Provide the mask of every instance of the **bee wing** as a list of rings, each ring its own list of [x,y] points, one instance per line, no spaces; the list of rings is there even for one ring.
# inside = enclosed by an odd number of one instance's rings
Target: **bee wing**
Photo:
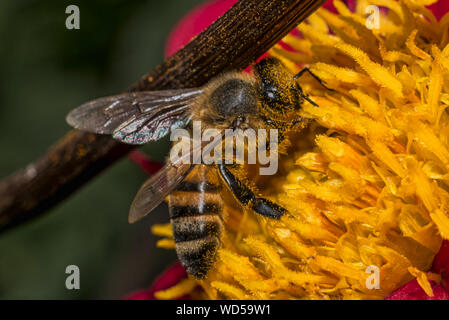
[[[190,105],[188,104],[180,104],[175,106],[162,108],[146,113],[134,117],[123,123],[119,127],[114,130],[113,135],[114,138],[128,144],[143,144],[151,141],[158,140],[168,134],[170,131],[180,127],[185,127],[190,121],[192,115],[188,112]]]
[[[175,188],[187,175],[194,166],[190,164],[180,164],[177,166],[170,162],[169,162],[153,176],[146,181],[141,187],[135,197],[131,206],[128,218],[129,223],[133,223],[139,220],[145,216],[161,203],[167,195],[171,193]]]
[[[194,89],[181,89],[154,91],[132,92],[106,97],[99,98],[81,105],[70,112],[66,119],[71,126],[77,129],[100,134],[114,134],[115,138],[128,143],[138,144],[147,142],[151,140],[156,140],[168,133],[167,128],[186,125],[190,120],[188,110],[193,101],[203,90],[196,88]],[[135,136],[141,139],[133,138],[132,133],[135,132]]]
[[[135,197],[131,206],[128,219],[129,223],[133,223],[147,215],[165,199],[188,174],[194,165],[192,160],[193,156],[199,152],[207,155],[219,144],[221,144],[223,133],[219,133],[213,136],[213,142],[203,142],[192,148],[192,140],[188,139],[182,141],[178,143],[190,142],[190,152],[187,152],[181,156],[174,159],[169,159],[163,168],[159,170],[156,174],[147,180],[140,188]]]

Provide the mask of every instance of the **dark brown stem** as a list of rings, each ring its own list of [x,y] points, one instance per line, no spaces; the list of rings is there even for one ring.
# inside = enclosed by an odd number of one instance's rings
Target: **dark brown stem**
[[[131,91],[163,89],[181,87],[196,87],[204,85],[208,80],[220,73],[229,70],[242,70],[264,53],[303,20],[323,4],[327,0],[240,0],[218,20],[174,55],[163,62],[129,89]],[[118,143],[107,136],[101,136],[73,130],[69,132],[41,158],[0,182],[0,231],[8,229],[37,216],[61,201],[115,161],[128,153],[134,147]]]

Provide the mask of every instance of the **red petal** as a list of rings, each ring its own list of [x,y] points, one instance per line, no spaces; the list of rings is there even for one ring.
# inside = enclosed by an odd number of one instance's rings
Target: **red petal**
[[[435,257],[433,262],[432,271],[442,275],[443,285],[438,284],[430,280],[434,294],[434,297],[429,297],[420,286],[417,282],[416,279],[403,286],[392,293],[392,294],[385,298],[387,300],[449,300],[449,293],[448,289],[449,279],[449,240],[444,240],[439,252]]]
[[[170,56],[180,49],[194,37],[199,34],[230,8],[238,0],[220,0],[218,1],[209,1],[196,7],[188,13],[182,18],[171,32],[166,45],[165,54],[166,57]]]
[[[179,262],[177,262],[166,270],[162,275],[157,278],[153,284],[148,290],[144,290],[136,292],[132,294],[125,298],[127,300],[157,300],[154,296],[155,292],[169,288],[176,284],[182,279],[187,277],[187,274],[185,270]],[[189,299],[189,296],[179,297],[179,300],[184,300]]]
[[[448,240],[444,240],[441,247],[439,252],[435,257],[433,262],[432,271],[441,274],[443,282],[446,288],[449,288],[449,242]]]
[[[147,173],[151,175],[155,174],[158,170],[162,168],[163,164],[159,163],[160,162],[153,161],[145,154],[142,152],[138,150],[133,150],[128,156],[129,159],[135,163],[140,167]]]
[[[449,13],[449,1],[445,0],[441,0],[436,3],[428,7],[434,14],[438,20],[442,18],[448,11]]]
[[[430,281],[434,295],[433,297],[429,297],[424,291],[418,283],[416,279],[415,279],[392,293],[392,294],[385,298],[385,300],[449,300],[449,291],[442,286],[437,284],[432,281]]]

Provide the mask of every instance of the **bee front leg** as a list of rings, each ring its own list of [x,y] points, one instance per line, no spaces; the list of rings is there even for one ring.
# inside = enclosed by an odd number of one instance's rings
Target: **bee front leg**
[[[223,164],[218,165],[219,172],[221,177],[240,204],[251,209],[257,213],[270,218],[278,219],[288,211],[280,206],[267,199],[263,198],[256,197],[250,188],[243,183]]]
[[[316,107],[319,107],[318,104],[317,104],[308,97],[309,96],[305,94],[302,88],[299,84],[300,83],[296,83],[296,85],[295,89],[298,93],[301,98],[307,101]],[[302,104],[300,104],[296,106],[296,109],[300,109],[301,105]]]

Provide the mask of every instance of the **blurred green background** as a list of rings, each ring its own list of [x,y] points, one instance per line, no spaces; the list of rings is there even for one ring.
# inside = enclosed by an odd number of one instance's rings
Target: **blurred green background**
[[[64,117],[72,108],[92,98],[121,92],[162,60],[165,41],[171,29],[182,16],[203,0],[93,0],[89,1],[35,0],[0,0],[0,178],[7,176],[39,156],[69,129]],[[168,213],[165,203],[141,222],[133,225],[127,224],[127,211],[135,193],[147,176],[128,159],[123,159],[68,199],[38,219],[0,235],[0,299],[117,299],[137,289],[149,286],[154,278],[176,260],[175,252],[155,248],[156,237],[149,231],[151,224],[168,222]],[[72,3],[80,7],[81,30],[69,30],[65,29],[66,7]],[[65,289],[66,267],[72,263],[80,267],[80,290]],[[145,146],[143,150],[162,161],[170,145],[166,140]]]

